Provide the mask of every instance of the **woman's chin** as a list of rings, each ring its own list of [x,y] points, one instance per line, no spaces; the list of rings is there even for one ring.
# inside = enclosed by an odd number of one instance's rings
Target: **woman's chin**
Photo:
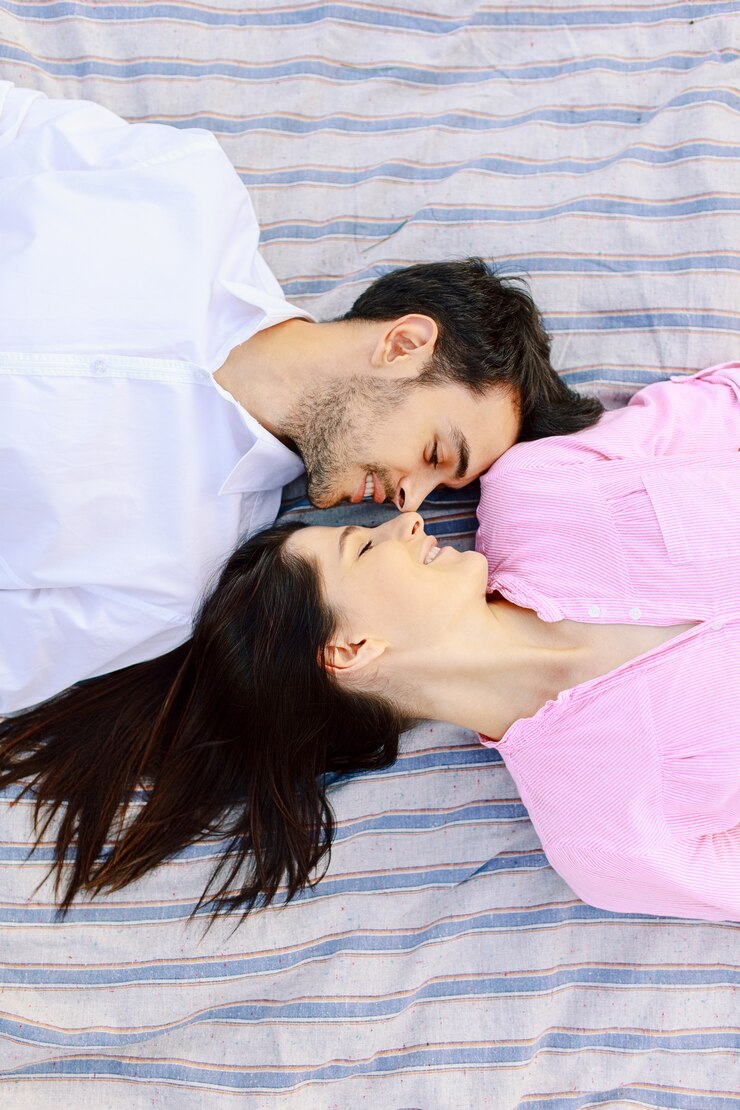
[[[481,591],[485,596],[488,592],[488,587],[489,569],[487,559],[483,553],[476,551],[471,551],[466,554],[474,557],[476,561],[476,572],[480,575]]]
[[[477,589],[483,596],[487,593],[489,569],[485,555],[475,550],[467,550],[461,551],[451,548],[447,550],[457,556],[455,571],[475,580]]]

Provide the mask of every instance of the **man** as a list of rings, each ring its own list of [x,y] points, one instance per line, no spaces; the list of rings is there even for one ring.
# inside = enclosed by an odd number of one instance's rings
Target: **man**
[[[601,406],[568,390],[550,368],[548,341],[529,296],[498,280],[480,260],[416,266],[384,276],[360,296],[344,319],[319,324],[287,301],[258,251],[258,229],[248,193],[210,133],[149,124],[132,125],[89,101],[57,101],[0,83],[0,715],[35,704],[78,681],[165,653],[188,638],[194,606],[209,578],[240,537],[268,525],[278,513],[281,487],[307,467],[309,496],[319,507],[371,495],[414,510],[436,484],[462,485],[476,477],[518,439],[575,430],[597,419]]]

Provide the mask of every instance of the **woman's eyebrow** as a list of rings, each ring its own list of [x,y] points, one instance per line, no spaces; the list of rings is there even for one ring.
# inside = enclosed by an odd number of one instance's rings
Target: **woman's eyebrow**
[[[468,470],[470,454],[470,449],[468,441],[466,437],[459,427],[450,425],[450,438],[454,449],[457,455],[457,464],[454,477],[458,479],[464,478]]]
[[[351,533],[359,531],[359,528],[356,526],[349,525],[342,529],[339,538],[339,554],[340,560],[343,556],[346,541]]]

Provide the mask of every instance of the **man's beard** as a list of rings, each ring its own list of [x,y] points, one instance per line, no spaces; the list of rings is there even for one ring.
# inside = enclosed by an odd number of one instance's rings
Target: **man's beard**
[[[285,429],[297,447],[303,459],[307,474],[307,490],[310,501],[318,508],[328,508],[355,491],[346,488],[352,469],[375,472],[388,498],[392,499],[394,491],[391,476],[385,468],[368,461],[374,432],[406,392],[400,382],[389,383],[381,379],[355,376],[348,379],[336,379],[306,394],[289,414]]]

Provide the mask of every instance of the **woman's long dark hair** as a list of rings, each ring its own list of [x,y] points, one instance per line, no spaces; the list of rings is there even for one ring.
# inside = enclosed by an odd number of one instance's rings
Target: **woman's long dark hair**
[[[323,653],[337,622],[324,599],[317,567],[286,548],[286,540],[301,524],[275,527],[248,540],[229,558],[214,589],[201,605],[190,641],[161,658],[140,663],[75,686],[20,716],[0,722],[0,789],[19,784],[35,793],[35,830],[38,843],[58,816],[55,850],[56,894],[63,913],[79,891],[98,893],[124,887],[194,841],[214,833],[223,839],[223,850],[197,907],[217,913],[269,904],[284,881],[288,898],[315,880],[314,871],[330,849],[334,823],[323,780],[325,772],[379,769],[396,760],[399,734],[409,723],[390,703],[342,690],[323,668]],[[146,804],[128,808],[143,788]]]

